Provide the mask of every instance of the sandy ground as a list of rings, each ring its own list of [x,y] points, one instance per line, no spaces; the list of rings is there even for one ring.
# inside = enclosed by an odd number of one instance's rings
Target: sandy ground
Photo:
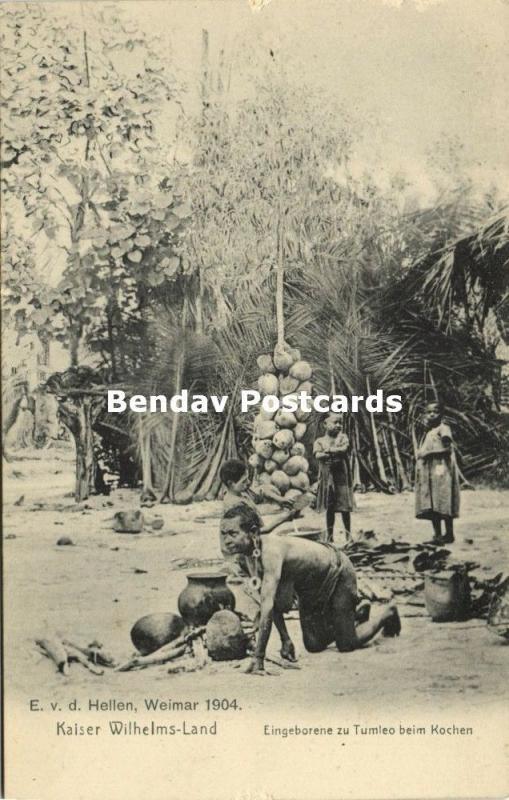
[[[182,560],[218,559],[218,502],[179,506],[157,506],[146,515],[164,517],[163,530],[135,535],[114,533],[110,519],[116,510],[138,507],[138,493],[127,490],[115,491],[110,498],[95,497],[78,508],[72,499],[73,475],[72,454],[48,450],[36,459],[14,461],[4,469],[5,664],[8,693],[21,699],[32,696],[35,687],[43,687],[57,699],[73,692],[100,697],[144,697],[154,695],[186,696],[227,686],[230,693],[241,692],[245,702],[253,709],[270,703],[292,708],[328,706],[338,698],[384,708],[404,709],[432,701],[441,704],[467,703],[470,708],[502,703],[507,689],[505,676],[508,648],[479,620],[450,624],[434,624],[420,607],[403,606],[403,634],[395,640],[379,639],[361,651],[341,656],[333,647],[318,655],[304,652],[296,619],[288,623],[299,653],[299,670],[283,670],[268,666],[276,674],[268,679],[245,675],[233,664],[215,664],[196,674],[168,676],[165,666],[129,673],[109,673],[97,678],[76,665],[68,678],[56,673],[52,664],[37,652],[33,640],[46,631],[58,630],[83,642],[97,638],[122,659],[132,653],[129,631],[135,620],[146,613],[176,610],[178,594],[186,583],[186,568]],[[456,557],[482,562],[487,578],[508,565],[508,492],[480,489],[462,494],[462,513],[453,550]],[[421,541],[430,537],[429,524],[413,519],[413,495],[389,497],[373,493],[359,496],[353,529],[373,529],[407,541]],[[63,535],[71,536],[75,547],[57,547],[56,540]],[[278,641],[273,632],[267,653],[277,659]],[[309,511],[306,520],[315,527],[319,519]]]

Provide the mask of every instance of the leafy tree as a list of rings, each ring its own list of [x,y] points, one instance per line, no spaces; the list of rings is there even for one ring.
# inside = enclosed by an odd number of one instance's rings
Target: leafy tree
[[[115,377],[119,371],[118,341],[122,341],[124,316],[128,319],[150,301],[152,289],[172,285],[183,269],[178,253],[180,238],[190,212],[172,179],[172,172],[156,138],[156,123],[162,107],[178,100],[178,88],[158,57],[156,43],[131,28],[115,11],[96,8],[79,25],[46,6],[29,5],[4,9],[4,94],[2,103],[4,111],[4,197],[21,200],[33,233],[43,237],[55,252],[64,251],[64,266],[60,282],[50,292],[42,290],[17,310],[16,322],[21,332],[38,326],[68,345],[73,365],[77,363],[79,345],[84,336],[104,328],[111,370]],[[117,53],[130,52],[136,67],[127,72]],[[20,279],[18,288],[21,292],[24,281]],[[37,49],[33,44],[37,30]]]
[[[125,377],[140,364],[143,341],[135,352],[130,342],[140,331],[155,302],[173,304],[186,295],[192,270],[180,253],[190,211],[169,156],[169,146],[162,146],[156,130],[162,111],[180,102],[179,88],[158,55],[158,43],[135,30],[115,9],[88,7],[87,16],[71,21],[49,5],[30,4],[3,8],[4,93],[2,99],[4,136],[2,189],[5,200],[22,208],[26,222],[21,231],[4,223],[5,255],[8,272],[6,306],[19,335],[36,332],[41,338],[55,337],[69,348],[71,365],[77,366],[82,342],[100,356],[100,366],[107,367],[110,381]],[[62,406],[61,412],[76,440],[80,487],[76,495],[83,499],[92,486],[91,413],[81,414],[84,400],[75,414]],[[43,248],[62,263],[61,276],[54,286],[37,264],[37,251]]]

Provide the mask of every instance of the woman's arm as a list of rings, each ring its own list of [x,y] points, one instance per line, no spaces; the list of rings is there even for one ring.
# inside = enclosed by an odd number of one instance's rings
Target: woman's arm
[[[319,439],[315,441],[313,448],[313,453],[317,461],[325,461],[330,460],[330,453],[328,450],[324,450],[321,442]]]
[[[276,503],[281,506],[286,507],[291,507],[291,501],[285,499],[279,495],[278,495],[276,491],[265,485],[259,485],[255,491],[258,496],[263,500],[269,500]]]
[[[271,532],[278,526],[296,516],[299,512],[295,509],[291,508],[280,513],[272,517],[270,521],[265,523],[260,530],[260,533],[263,535]]]
[[[264,663],[266,648],[269,640],[272,627],[274,610],[274,603],[281,576],[283,559],[280,553],[265,553],[263,559],[263,566],[264,572],[261,589],[260,618],[259,631],[253,658],[246,672],[257,674],[264,674]]]
[[[350,446],[348,436],[345,434],[341,434],[337,439],[334,445],[330,448],[330,452],[334,454],[343,454],[347,452]]]
[[[444,426],[444,432],[439,434],[439,439],[442,444],[434,443],[428,448],[421,448],[423,454],[419,457],[425,458],[438,455],[450,455],[453,447],[452,437],[450,434],[450,430],[448,426]]]

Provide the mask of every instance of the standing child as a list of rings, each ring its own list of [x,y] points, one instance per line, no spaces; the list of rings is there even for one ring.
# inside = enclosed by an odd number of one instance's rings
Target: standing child
[[[453,519],[459,516],[460,494],[459,478],[456,462],[451,429],[442,419],[442,411],[439,403],[431,403],[426,408],[424,418],[425,435],[417,452],[415,485],[416,515],[417,519],[426,519],[432,522],[434,533],[434,540],[437,544],[454,543]],[[441,524],[443,519],[445,524],[445,537],[442,537]]]
[[[317,496],[316,511],[326,511],[327,540],[332,543],[336,513],[340,512],[346,533],[347,541],[351,539],[351,513],[354,507],[352,483],[348,456],[350,447],[348,437],[341,429],[341,414],[329,414],[325,421],[325,435],[315,440],[313,451],[319,465],[319,478]]]

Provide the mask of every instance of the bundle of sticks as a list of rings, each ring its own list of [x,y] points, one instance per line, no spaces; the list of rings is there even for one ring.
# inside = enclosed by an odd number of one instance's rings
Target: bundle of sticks
[[[136,654],[126,662],[117,667],[116,671],[123,672],[141,669],[151,666],[165,664],[171,661],[176,663],[167,671],[172,672],[188,672],[202,669],[208,661],[208,657],[204,641],[205,627],[197,627],[188,630],[169,643],[147,655]]]
[[[59,634],[37,639],[36,643],[41,653],[53,661],[61,674],[68,675],[72,662],[79,663],[95,675],[104,675],[104,668],[109,668],[116,672],[125,672],[144,669],[151,666],[162,665],[171,662],[168,673],[191,672],[203,669],[209,661],[205,635],[206,627],[187,628],[180,636],[147,655],[135,654],[126,661],[120,664],[108,653],[99,642],[95,641],[85,646],[76,643]],[[248,652],[252,649],[257,630],[257,625],[243,615],[239,615],[241,619],[243,629],[248,641]]]
[[[116,660],[104,649],[102,644],[95,641],[86,646],[80,645],[58,634],[37,639],[36,643],[41,653],[53,661],[56,665],[59,672],[64,675],[68,675],[71,663],[76,663],[80,664],[95,675],[101,675],[105,673],[103,667],[113,669],[116,665]]]

